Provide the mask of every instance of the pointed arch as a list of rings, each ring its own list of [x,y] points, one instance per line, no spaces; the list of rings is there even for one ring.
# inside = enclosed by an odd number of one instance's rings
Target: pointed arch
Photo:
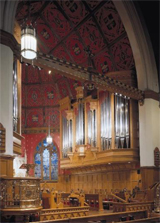
[[[48,145],[45,138],[38,143],[35,149],[34,158],[34,163],[36,164],[35,171],[35,177],[37,177],[41,178],[46,181],[46,180],[57,181],[58,179],[58,150],[54,143]]]
[[[144,90],[149,89],[159,93],[158,78],[157,69],[152,46],[151,43],[148,32],[145,25],[143,21],[141,21],[140,17],[132,1],[121,1],[113,0],[113,1],[118,12],[120,16],[127,33],[132,49],[133,54],[135,62],[136,70],[137,74],[138,86],[139,89]]]

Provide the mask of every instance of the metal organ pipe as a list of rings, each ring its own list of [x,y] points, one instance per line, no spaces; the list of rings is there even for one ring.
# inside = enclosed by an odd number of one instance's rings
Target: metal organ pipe
[[[71,119],[67,120],[67,118],[63,117],[62,121],[63,129],[63,150],[62,148],[63,157],[67,157],[67,153],[70,152],[72,152],[72,143],[73,139],[72,132],[72,121]]]
[[[69,120],[69,149],[71,153],[72,151],[72,143],[73,139],[72,134],[72,120]]]
[[[84,143],[84,107],[83,103],[80,102],[78,105],[78,116],[76,118],[76,144],[79,145],[83,145]]]
[[[91,125],[91,119],[92,113],[90,109],[88,112],[88,142],[91,146],[91,128],[92,130]]]
[[[120,95],[120,136],[121,148],[124,148],[124,144],[125,134],[124,129],[125,125],[124,120],[124,100]]]
[[[63,117],[62,119],[63,131],[63,146],[62,151],[63,157],[66,157],[66,151],[65,150],[66,144],[65,140],[66,142],[66,134],[65,136],[66,132],[66,127],[65,129],[66,125],[66,118]]]
[[[91,131],[91,145],[94,146],[94,110],[90,111],[92,112],[91,115],[91,124],[92,122]]]
[[[115,143],[117,149],[119,146],[120,131],[120,107],[119,103],[120,105],[119,99],[120,98],[115,96],[115,124],[116,122],[115,131],[115,138],[116,136]]]
[[[94,122],[93,129],[93,146],[96,147],[97,141],[97,137],[96,139],[97,133],[97,125],[96,114],[96,110],[93,110],[93,124]]]
[[[112,137],[111,132],[112,128],[111,123],[111,106],[110,93],[105,99],[103,103],[101,105],[101,146],[103,150],[110,149],[111,147],[111,141]]]
[[[125,126],[126,140],[126,147],[129,148],[129,100],[127,99],[125,99]]]
[[[93,110],[89,110],[88,115],[88,142],[92,147],[96,147],[97,141],[96,137],[97,133],[97,129],[96,118],[96,111],[94,108]]]
[[[116,148],[129,148],[129,101],[125,96],[125,98],[120,95],[115,95],[115,140]]]

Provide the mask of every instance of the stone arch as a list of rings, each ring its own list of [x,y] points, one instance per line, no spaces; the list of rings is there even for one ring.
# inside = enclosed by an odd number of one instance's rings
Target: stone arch
[[[132,1],[121,1],[113,0],[116,8],[121,18],[123,24],[126,30],[131,45],[136,67],[138,84],[138,88],[142,90],[146,90],[147,89],[152,90],[159,93],[158,78],[156,64],[150,39],[147,30],[145,26],[141,20]]]
[[[15,19],[15,15],[18,3],[18,0],[11,1],[9,0],[2,0],[4,1],[0,1],[1,20],[0,21],[0,29],[1,29],[12,34],[13,34],[13,31]]]

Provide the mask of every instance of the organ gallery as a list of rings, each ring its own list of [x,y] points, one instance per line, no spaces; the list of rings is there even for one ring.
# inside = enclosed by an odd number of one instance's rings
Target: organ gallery
[[[5,0],[0,2],[2,16],[0,37],[1,45],[0,100],[0,211],[1,222],[80,222],[84,223],[99,222],[103,223],[120,222],[158,222],[160,215],[160,185],[159,178],[160,156],[160,145],[159,136],[160,128],[158,62],[157,64],[156,38],[155,33],[150,31],[149,20],[146,16],[147,6],[151,8],[151,1],[146,2],[145,8],[142,2],[126,1],[32,1],[28,0],[16,1]],[[156,16],[158,7],[156,2],[152,2]]]

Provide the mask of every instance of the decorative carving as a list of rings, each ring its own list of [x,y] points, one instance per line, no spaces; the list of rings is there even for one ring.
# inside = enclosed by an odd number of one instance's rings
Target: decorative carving
[[[27,170],[26,174],[27,174],[28,177],[29,175],[29,171],[30,169],[34,169],[36,165],[37,164],[22,164],[20,167],[20,169],[26,169]]]
[[[34,208],[40,208],[41,204],[40,193],[40,179],[34,178],[21,178],[15,177],[17,178],[1,178],[0,180],[0,184],[1,204],[1,208],[6,209],[13,209],[17,208],[21,209]]]
[[[76,99],[80,99],[84,97],[83,87],[80,86],[75,89],[77,93],[76,97],[78,98]]]
[[[97,110],[98,103],[96,102],[98,101],[91,101],[90,104],[90,110],[93,110],[91,111],[96,110]]]
[[[159,182],[155,185],[156,189],[156,196],[154,202],[154,208],[155,212],[160,212],[160,182]]]
[[[138,101],[140,106],[143,106],[144,104],[144,98],[143,98]]]
[[[160,167],[160,152],[158,147],[156,147],[154,151],[154,164],[156,167]]]
[[[41,211],[40,218],[41,221],[55,219],[72,218],[78,217],[78,216],[82,217],[83,216],[87,216],[89,212],[89,206],[85,206],[81,207],[74,207],[74,211],[73,212],[73,207],[67,207],[64,209],[60,208],[62,209],[44,209]]]
[[[5,131],[6,133],[5,129],[1,123],[0,124],[0,152],[4,152],[5,150]]]
[[[70,121],[68,120],[73,120],[73,110],[67,110],[65,111],[67,115],[67,120]]]

